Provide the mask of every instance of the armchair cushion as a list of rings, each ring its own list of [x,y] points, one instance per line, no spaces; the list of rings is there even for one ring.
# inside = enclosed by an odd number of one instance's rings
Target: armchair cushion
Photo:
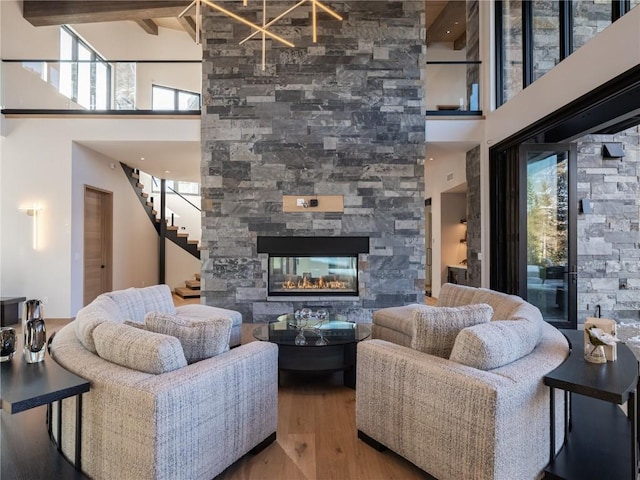
[[[503,366],[515,361],[531,353],[538,342],[538,331],[528,322],[521,320],[504,320],[495,321],[466,328],[460,332],[455,341],[450,357],[452,361],[482,370],[489,370]]]
[[[457,336],[461,330],[467,327],[490,321],[493,313],[492,307],[486,304],[476,304],[456,307],[441,307],[421,306],[413,311],[413,327],[411,348],[426,353],[443,358],[449,358]]]
[[[143,300],[144,310],[146,313],[153,312],[159,312],[174,315],[176,314],[176,308],[174,304],[171,291],[168,285],[163,284],[141,288],[139,289]]]
[[[189,364],[215,356],[228,350],[232,324],[231,318],[223,318],[193,319],[179,316],[156,312],[149,312],[145,318],[146,328],[150,331],[172,336],[178,339],[182,347],[186,359]]]
[[[100,324],[93,330],[93,338],[98,356],[113,363],[138,371],[157,375],[179,369],[188,365],[179,340],[173,337],[152,332],[126,325],[107,321]]]
[[[145,310],[143,297],[140,291],[141,289],[131,287],[125,290],[120,290],[103,294],[113,300],[118,305],[122,318],[142,322],[146,313]]]

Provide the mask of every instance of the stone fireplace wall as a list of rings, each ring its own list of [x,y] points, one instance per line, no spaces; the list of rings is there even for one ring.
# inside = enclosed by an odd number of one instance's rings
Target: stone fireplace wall
[[[357,321],[368,321],[374,309],[423,301],[425,266],[424,227],[424,97],[421,76],[425,52],[424,1],[384,1],[324,2],[344,17],[342,23],[323,13],[318,14],[318,44],[312,44],[311,7],[306,5],[280,21],[274,31],[296,44],[294,49],[267,40],[266,71],[262,71],[260,35],[243,45],[237,43],[251,33],[249,28],[204,7],[202,151],[202,296],[205,303],[241,311],[245,322],[262,321],[307,305],[327,305]],[[369,236],[371,253],[359,255],[359,298],[324,301],[267,298],[266,255],[256,253],[257,236]],[[343,195],[344,212],[283,212],[283,195]],[[262,23],[261,3],[223,2],[229,9],[251,21]],[[269,1],[270,18],[289,8],[294,2]]]

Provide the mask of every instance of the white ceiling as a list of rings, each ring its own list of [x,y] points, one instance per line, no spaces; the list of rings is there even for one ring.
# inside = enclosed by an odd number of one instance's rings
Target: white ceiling
[[[78,143],[115,161],[124,163],[133,168],[137,168],[145,172],[160,178],[200,183],[200,161],[201,155],[200,142],[154,141],[84,141]]]

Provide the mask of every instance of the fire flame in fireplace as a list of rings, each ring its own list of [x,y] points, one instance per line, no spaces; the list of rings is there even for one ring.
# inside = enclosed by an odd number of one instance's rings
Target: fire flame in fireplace
[[[285,281],[282,285],[282,289],[328,289],[341,290],[350,288],[348,282],[336,280],[327,280],[321,277],[317,279],[310,279],[309,277],[305,277],[296,282],[289,280]]]

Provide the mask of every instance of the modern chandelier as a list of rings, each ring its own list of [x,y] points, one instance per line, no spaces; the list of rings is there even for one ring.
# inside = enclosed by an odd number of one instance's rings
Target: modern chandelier
[[[279,42],[289,47],[295,47],[293,43],[274,33],[269,31],[269,27],[303,5],[311,2],[312,10],[312,25],[313,43],[317,43],[317,17],[319,9],[329,14],[338,20],[343,21],[342,17],[318,0],[301,0],[291,7],[267,22],[267,0],[262,0],[262,25],[256,24],[230,11],[210,0],[194,0],[179,14],[179,18],[183,17],[188,11],[195,7],[196,44],[200,44],[200,35],[202,19],[201,13],[202,3],[221,13],[252,28],[255,31],[238,43],[241,45],[260,34],[262,41],[262,70],[266,70],[266,41],[267,37]],[[243,0],[243,6],[247,6],[249,0]]]

